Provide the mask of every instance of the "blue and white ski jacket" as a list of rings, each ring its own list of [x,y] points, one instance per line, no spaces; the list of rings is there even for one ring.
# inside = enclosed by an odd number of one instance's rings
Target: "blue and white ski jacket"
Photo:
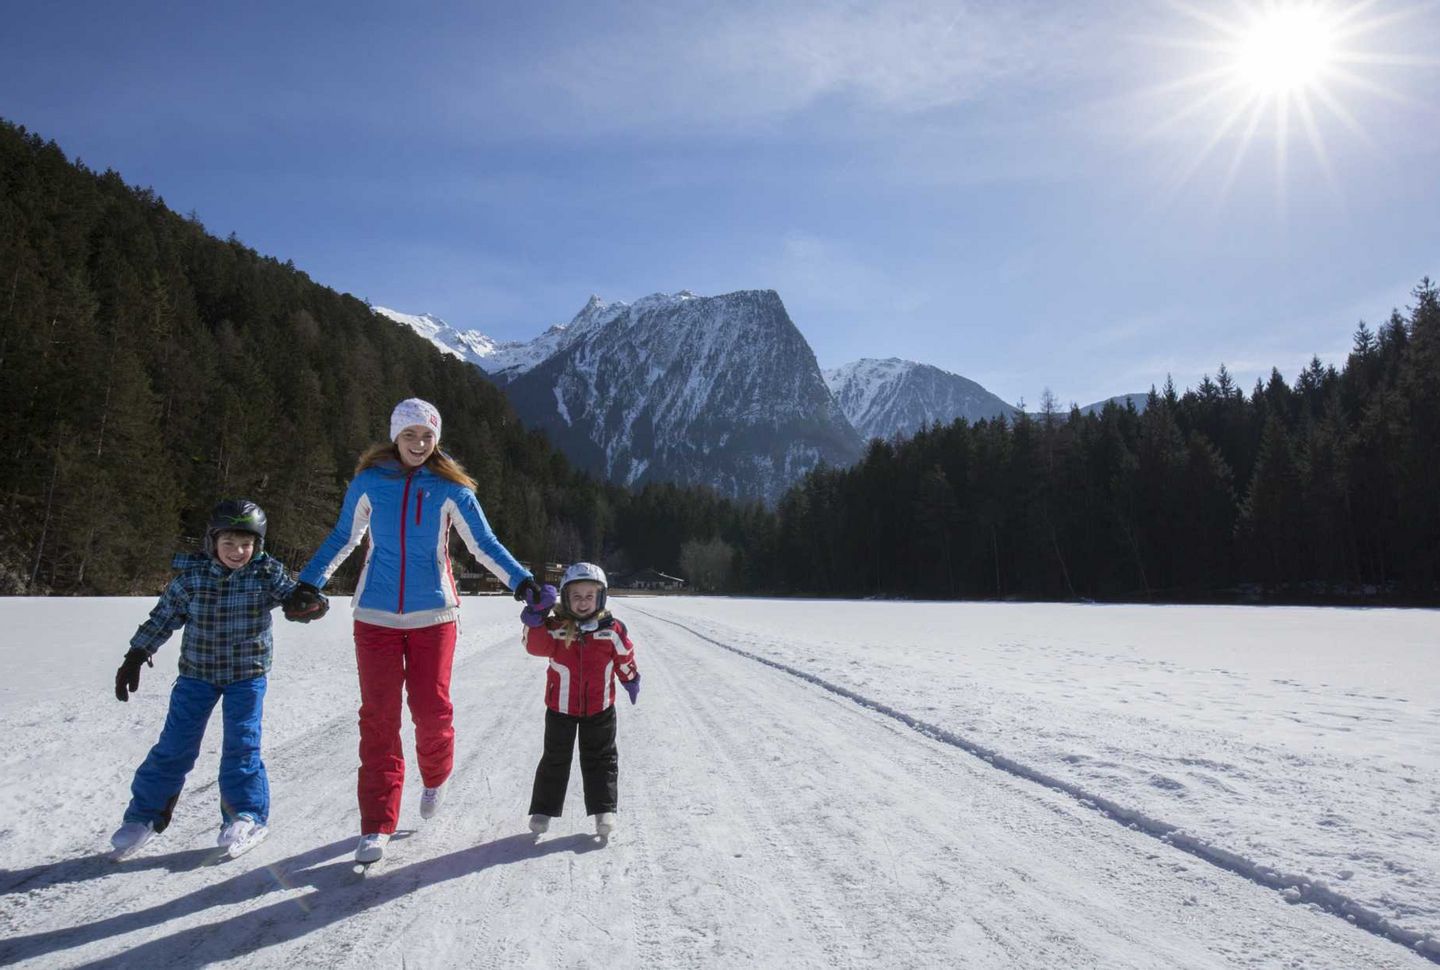
[[[421,467],[407,472],[394,464],[382,464],[360,471],[348,487],[337,524],[298,578],[321,589],[369,530],[371,539],[364,567],[353,598],[355,620],[393,628],[418,628],[452,621],[458,617],[459,597],[449,557],[449,532],[454,527],[475,559],[512,590],[530,574],[495,537],[473,491]]]

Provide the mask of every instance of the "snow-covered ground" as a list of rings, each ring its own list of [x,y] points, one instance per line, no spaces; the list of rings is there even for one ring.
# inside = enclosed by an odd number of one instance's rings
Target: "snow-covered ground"
[[[273,791],[272,837],[243,859],[216,865],[218,718],[169,831],[120,865],[99,855],[127,800],[129,777],[160,729],[179,638],[168,644],[128,705],[112,699],[113,672],[150,600],[1,600],[0,755],[0,964],[29,966],[682,967],[1434,967],[1440,946],[1440,613],[1415,611],[873,603],[617,597],[613,605],[633,630],[644,680],[639,705],[621,710],[621,830],[604,846],[588,834],[575,775],[568,815],[538,842],[523,827],[542,725],[543,663],[520,650],[513,600],[467,599],[455,674],[457,770],[440,816],[421,824],[411,789],[387,860],[364,878],[352,873],[357,692],[345,602],[312,626],[280,625],[266,716],[266,757]]]

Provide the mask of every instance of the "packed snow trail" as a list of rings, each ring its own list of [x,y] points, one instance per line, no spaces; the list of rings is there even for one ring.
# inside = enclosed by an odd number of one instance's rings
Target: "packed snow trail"
[[[566,814],[538,841],[525,828],[530,783],[541,742],[543,663],[523,653],[510,601],[468,600],[453,684],[458,742],[456,770],[439,815],[421,825],[412,759],[399,836],[369,876],[349,871],[355,836],[355,678],[348,623],[333,620],[280,634],[267,717],[266,755],[274,798],[270,838],[242,859],[214,866],[216,727],[169,830],[119,866],[98,856],[122,809],[130,774],[158,730],[166,676],[147,680],[142,706],[105,703],[105,687],[118,656],[89,626],[141,617],[147,604],[113,600],[35,605],[59,646],[96,642],[92,653],[69,656],[70,669],[94,668],[93,684],[71,676],[63,697],[47,685],[5,693],[0,726],[14,742],[0,766],[16,789],[5,796],[9,828],[0,837],[11,870],[0,873],[0,963],[34,967],[339,966],[869,967],[1429,967],[1420,956],[1111,823],[1065,795],[996,771],[972,756],[805,681],[733,653],[615,600],[632,631],[644,680],[639,704],[620,709],[621,826],[606,846],[590,835],[574,772]],[[25,636],[25,617],[13,618],[7,637]]]
[[[1227,848],[1213,844],[1184,832],[1179,826],[1150,816],[1046,773],[942,727],[923,720],[846,687],[834,684],[812,673],[751,652],[705,634],[676,619],[647,614],[745,658],[796,677],[902,723],[925,736],[956,747],[1016,777],[1059,791],[1129,828],[1148,834],[1211,864],[1234,873],[1263,886],[1282,891],[1288,902],[1305,902],[1322,909],[1382,938],[1414,949],[1432,961],[1440,964],[1440,944],[1419,932],[1401,927],[1351,898],[1303,876],[1281,872]]]

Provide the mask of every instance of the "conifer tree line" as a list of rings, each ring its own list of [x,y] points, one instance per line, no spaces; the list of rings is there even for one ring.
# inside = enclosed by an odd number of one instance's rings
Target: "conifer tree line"
[[[1313,359],[1291,386],[1276,370],[1247,395],[1222,367],[1196,389],[1152,391],[1143,411],[1111,404],[1097,415],[1059,414],[1049,405],[1039,415],[926,428],[903,442],[872,441],[861,463],[848,470],[817,470],[785,496],[779,508],[775,586],[795,592],[848,596],[893,595],[1150,600],[1258,598],[1288,601],[1378,600],[1433,603],[1440,597],[1440,294],[1429,278],[1416,287],[1408,316],[1395,313],[1376,333],[1362,322],[1341,370]]]
[[[499,390],[470,365],[441,354],[419,336],[375,316],[364,302],[316,284],[291,265],[261,256],[235,239],[212,238],[198,221],[177,216],[152,191],[128,187],[115,172],[96,173],[66,159],[59,146],[0,121],[0,449],[0,593],[152,593],[169,578],[172,553],[201,534],[206,513],[219,498],[243,496],[261,503],[270,517],[269,548],[296,569],[332,527],[356,458],[368,443],[386,438],[390,408],[407,395],[431,400],[445,417],[443,447],[466,464],[495,532],[519,558],[532,562],[610,557],[619,563],[674,568],[686,535],[672,532],[682,521],[712,530],[720,502],[707,492],[688,499],[698,512],[671,513],[688,500],[680,489],[654,489],[634,495],[579,473],[539,435],[521,427]],[[357,574],[359,553],[337,579],[340,589]],[[641,525],[652,518],[672,531],[663,535]],[[627,549],[626,528],[635,530],[634,554]]]
[[[594,481],[518,422],[499,391],[476,370],[299,271],[171,212],[156,194],[68,161],[56,145],[0,120],[0,449],[0,592],[151,593],[165,582],[176,545],[199,535],[205,513],[219,497],[253,497],[271,515],[270,549],[297,567],[331,527],[357,454],[385,434],[394,401],[414,395],[434,402],[445,416],[444,447],[466,464],[497,535],[526,562],[598,560],[614,573],[648,566],[687,577],[699,591],[952,598],[1228,599],[1249,593],[1286,601],[1364,597],[1411,602],[1440,602],[1440,296],[1428,279],[1414,291],[1414,306],[1373,332],[1362,323],[1342,369],[1311,363],[1290,386],[1277,371],[1246,395],[1223,368],[1194,389],[1153,391],[1145,411],[1111,405],[1093,416],[1046,407],[1039,416],[928,427],[909,439],[874,441],[854,468],[815,470],[773,508],[730,501],[706,489],[655,484],[634,491]],[[353,582],[358,554],[336,583]]]

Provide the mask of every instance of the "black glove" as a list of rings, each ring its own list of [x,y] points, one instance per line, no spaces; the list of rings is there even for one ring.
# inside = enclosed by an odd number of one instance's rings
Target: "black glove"
[[[138,691],[142,664],[153,666],[153,660],[148,652],[140,648],[131,648],[127,652],[121,665],[117,671],[115,681],[115,694],[119,701],[128,702],[128,693]]]
[[[514,599],[532,605],[538,600],[542,593],[541,588],[532,577],[527,577],[519,582],[513,592]]]
[[[312,583],[300,582],[282,601],[282,611],[287,620],[305,623],[322,618],[328,611],[328,600]]]

